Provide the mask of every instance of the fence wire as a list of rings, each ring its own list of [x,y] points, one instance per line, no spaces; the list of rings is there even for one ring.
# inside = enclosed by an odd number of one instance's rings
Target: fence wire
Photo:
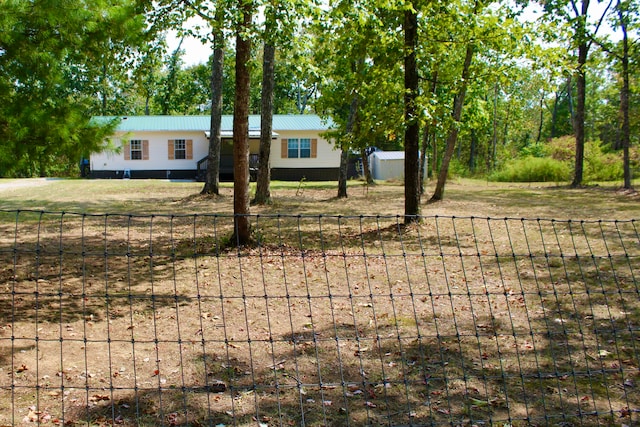
[[[423,216],[419,224],[404,227],[402,217],[251,215],[253,244],[239,247],[233,238],[234,216],[97,215],[31,211],[1,211],[0,270],[0,426],[36,425],[203,426],[320,426],[565,426],[640,425],[640,240],[637,221],[564,221],[540,219]]]

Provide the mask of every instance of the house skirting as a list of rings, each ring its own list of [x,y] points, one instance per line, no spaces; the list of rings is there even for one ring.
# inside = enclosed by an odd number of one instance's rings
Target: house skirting
[[[303,178],[308,181],[334,181],[338,180],[339,174],[339,168],[271,168],[271,180],[294,181],[299,181]],[[128,178],[133,179],[168,179],[195,180],[197,175],[197,170],[132,170],[128,171]],[[124,170],[92,170],[89,175],[90,178],[99,179],[120,179],[127,178]],[[220,172],[220,181],[233,181],[233,174]],[[352,173],[348,178],[353,178]]]

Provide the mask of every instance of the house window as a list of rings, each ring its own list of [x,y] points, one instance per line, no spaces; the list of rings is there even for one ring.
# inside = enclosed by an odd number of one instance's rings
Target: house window
[[[300,139],[288,139],[287,144],[287,158],[311,158],[311,140],[307,138],[302,138]]]
[[[143,150],[142,141],[140,140],[130,140],[130,159],[133,160],[142,160],[143,156]]]
[[[177,159],[186,159],[186,141],[182,139],[176,139],[174,142],[174,158]]]

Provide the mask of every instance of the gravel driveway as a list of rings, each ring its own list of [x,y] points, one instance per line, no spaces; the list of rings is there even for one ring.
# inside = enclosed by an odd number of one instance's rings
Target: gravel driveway
[[[11,190],[20,188],[40,186],[47,185],[56,180],[56,178],[24,178],[20,179],[16,179],[0,180],[0,191]]]

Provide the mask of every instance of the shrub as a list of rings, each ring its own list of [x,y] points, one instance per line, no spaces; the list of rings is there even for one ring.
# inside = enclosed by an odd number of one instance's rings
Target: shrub
[[[558,182],[567,181],[571,175],[571,169],[566,163],[550,158],[528,157],[514,160],[506,163],[504,167],[490,176],[488,180],[504,182]]]
[[[622,152],[617,152],[605,153],[599,143],[591,141],[585,144],[584,181],[613,181],[623,179],[624,174],[623,167]]]
[[[561,161],[573,162],[575,159],[575,137],[571,135],[567,135],[549,140],[546,147],[546,151],[550,157],[556,160]]]

